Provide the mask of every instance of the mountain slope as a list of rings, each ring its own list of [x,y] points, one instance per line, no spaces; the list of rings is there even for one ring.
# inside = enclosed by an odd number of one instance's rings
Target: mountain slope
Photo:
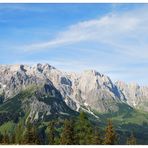
[[[78,111],[81,109],[85,109],[90,113],[94,114],[93,110],[94,111],[101,113],[115,112],[119,112],[119,104],[126,104],[131,107],[136,109],[140,109],[146,111],[147,111],[148,95],[148,87],[141,87],[137,85],[133,84],[127,84],[120,82],[113,83],[110,78],[96,71],[92,70],[85,71],[81,73],[68,73],[60,71],[48,64],[38,64],[34,66],[24,65],[0,65],[0,101],[2,104],[7,101],[14,97],[22,91],[33,85],[39,87],[44,86],[44,89],[39,93],[42,95],[50,94],[56,98],[58,98],[63,101],[73,110]]]
[[[8,99],[1,104],[0,107],[0,125],[1,125],[6,122],[11,121],[12,121],[15,123],[17,123],[21,118],[25,118],[26,121],[26,123],[29,117],[30,121],[34,121],[39,122],[48,120],[52,119],[56,117],[65,116],[72,116],[77,115],[77,113],[69,108],[63,100],[62,100],[60,95],[57,90],[53,87],[46,84],[46,85],[38,87],[34,86],[27,87],[25,90],[23,90],[13,97]],[[53,91],[54,89],[54,93],[53,95]]]

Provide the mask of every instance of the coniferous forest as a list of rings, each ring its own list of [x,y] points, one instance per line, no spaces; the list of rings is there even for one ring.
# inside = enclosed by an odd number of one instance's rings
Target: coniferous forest
[[[99,125],[95,125],[92,123],[84,112],[80,112],[80,114],[76,117],[65,119],[55,119],[43,124],[43,125],[33,122],[28,119],[27,122],[22,121],[17,124],[12,132],[10,132],[4,131],[4,132],[0,134],[0,144],[5,145],[10,145],[8,144],[14,145],[18,144],[23,145],[115,145],[120,144],[120,135],[117,133],[111,120],[108,120],[108,122],[106,126],[103,130],[99,128]],[[136,138],[134,137],[134,133],[130,133],[132,134],[130,136],[126,138],[126,142],[124,144],[132,145],[136,144]]]

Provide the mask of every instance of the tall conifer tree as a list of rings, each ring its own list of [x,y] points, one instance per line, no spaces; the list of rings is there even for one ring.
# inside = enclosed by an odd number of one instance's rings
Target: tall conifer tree
[[[68,145],[72,145],[75,144],[75,136],[74,129],[73,120],[67,120],[67,118],[64,122],[64,127],[62,133],[61,132],[60,144]]]
[[[2,144],[8,145],[10,141],[9,136],[6,131],[6,129],[3,136]]]
[[[98,128],[95,127],[94,132],[92,139],[92,144],[95,145],[100,145],[102,140],[101,139],[100,137]]]
[[[24,134],[23,144],[34,144],[34,135],[32,125],[30,122],[30,119],[27,123],[26,127],[25,136]]]
[[[77,139],[77,143],[80,144],[84,145],[87,144],[91,144],[93,135],[93,129],[90,122],[89,121],[86,114],[84,112],[80,112],[80,113],[76,126]]]
[[[110,119],[108,122],[108,126],[106,127],[104,140],[103,144],[109,145],[113,145],[116,144],[117,140],[117,135],[113,127],[113,125]]]
[[[53,121],[52,120],[49,124],[48,128],[49,130],[48,137],[49,143],[50,145],[54,145],[55,143],[55,122]]]
[[[133,131],[128,139],[127,137],[127,144],[130,145],[136,145],[136,138],[134,136]]]
[[[19,122],[21,123],[18,123],[14,131],[15,139],[15,143],[18,144],[22,144],[23,140],[24,128],[24,122]]]

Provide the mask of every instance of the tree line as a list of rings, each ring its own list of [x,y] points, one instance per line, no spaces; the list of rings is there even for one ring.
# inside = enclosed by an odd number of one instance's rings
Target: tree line
[[[39,126],[29,121],[25,124],[19,123],[11,134],[5,131],[3,134],[0,134],[0,144],[9,144],[40,145],[46,144],[53,145],[112,145],[119,144],[118,137],[118,135],[115,130],[113,126],[113,124],[111,120],[109,120],[104,132],[100,132],[98,127],[92,125],[87,116],[84,112],[81,112],[77,119],[65,119],[62,124],[62,126],[58,126],[60,125],[56,123],[59,122],[54,120],[48,123],[48,127],[47,125],[46,128],[39,128]],[[130,137],[127,138],[127,140],[126,144],[132,144],[132,145],[136,144],[136,139],[132,133]]]

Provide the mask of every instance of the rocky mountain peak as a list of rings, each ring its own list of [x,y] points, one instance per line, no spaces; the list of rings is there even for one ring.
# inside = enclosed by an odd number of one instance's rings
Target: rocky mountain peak
[[[82,73],[89,75],[97,76],[101,76],[103,74],[101,74],[95,70],[93,70],[89,69],[91,70],[86,70]]]
[[[61,95],[61,99],[65,101],[65,102],[70,108],[74,110],[78,110],[82,107],[86,106],[89,110],[95,110],[99,112],[103,112],[116,111],[119,109],[117,104],[122,103],[126,103],[126,104],[136,108],[142,108],[146,111],[145,102],[148,102],[148,87],[141,87],[137,84],[133,83],[131,84],[127,84],[121,81],[118,81],[115,83],[107,76],[100,73],[94,70],[86,70],[81,73],[77,73],[63,72],[48,64],[42,64],[38,63],[38,64],[34,66],[17,64],[15,65],[0,65],[0,94],[5,94],[5,99],[9,99],[17,94],[22,90],[32,85],[39,86],[45,85],[55,88]]]

